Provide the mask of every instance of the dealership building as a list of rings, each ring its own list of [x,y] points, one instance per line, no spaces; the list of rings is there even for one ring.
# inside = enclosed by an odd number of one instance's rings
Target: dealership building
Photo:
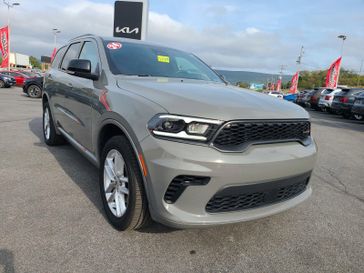
[[[29,61],[29,56],[27,55],[22,54],[18,53],[10,53],[10,67],[15,68],[31,68],[30,59]]]

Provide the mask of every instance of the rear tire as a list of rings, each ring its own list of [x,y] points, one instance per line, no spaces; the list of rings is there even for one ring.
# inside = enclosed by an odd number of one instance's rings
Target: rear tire
[[[150,218],[147,200],[143,184],[142,174],[136,157],[134,151],[129,142],[124,136],[113,136],[105,145],[102,152],[99,173],[99,183],[101,196],[106,215],[109,221],[114,228],[118,230],[135,230],[147,226],[150,222]]]
[[[45,143],[49,146],[54,146],[62,144],[65,142],[63,137],[62,136],[57,134],[54,124],[50,109],[48,102],[47,101],[44,105],[43,110],[43,135]]]

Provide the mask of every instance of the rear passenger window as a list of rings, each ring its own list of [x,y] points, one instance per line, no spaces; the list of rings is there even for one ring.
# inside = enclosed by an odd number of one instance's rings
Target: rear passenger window
[[[51,68],[58,68],[64,54],[66,50],[66,47],[63,47],[59,49],[56,54],[54,58],[51,66],[53,67]]]
[[[80,46],[80,45],[79,41],[78,43],[71,44],[67,51],[63,59],[61,67],[62,70],[66,70],[68,67],[69,63],[72,59],[76,59],[78,58],[78,54]]]
[[[91,62],[91,72],[94,73],[96,72],[96,69],[99,63],[99,57],[97,48],[96,44],[90,41],[86,41],[83,46],[80,54],[79,59],[83,59],[88,60]]]

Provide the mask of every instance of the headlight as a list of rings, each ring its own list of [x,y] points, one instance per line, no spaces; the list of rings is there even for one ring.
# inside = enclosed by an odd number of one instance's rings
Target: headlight
[[[11,78],[7,77],[3,77],[4,80],[11,80]]]
[[[154,136],[158,137],[179,139],[202,142],[207,142],[211,138],[223,121],[210,119],[190,117],[174,115],[164,114],[160,114],[155,116],[150,120],[148,124],[148,128]]]

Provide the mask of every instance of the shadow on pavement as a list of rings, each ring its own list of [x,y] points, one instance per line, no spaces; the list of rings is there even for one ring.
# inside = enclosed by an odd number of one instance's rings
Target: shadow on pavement
[[[57,161],[61,167],[74,183],[78,186],[104,217],[107,222],[107,218],[105,214],[100,196],[98,180],[98,169],[93,165],[74,148],[71,145],[67,144],[55,147],[47,146],[44,142],[42,130],[42,118],[34,118],[29,123],[29,127],[32,133],[38,137],[40,143],[35,143],[35,145],[47,148]],[[165,233],[174,231],[176,230],[154,222],[151,225],[139,231],[145,233]]]
[[[0,249],[0,265],[2,265],[5,273],[13,273],[15,272],[14,265],[14,256],[13,252],[7,249]]]

